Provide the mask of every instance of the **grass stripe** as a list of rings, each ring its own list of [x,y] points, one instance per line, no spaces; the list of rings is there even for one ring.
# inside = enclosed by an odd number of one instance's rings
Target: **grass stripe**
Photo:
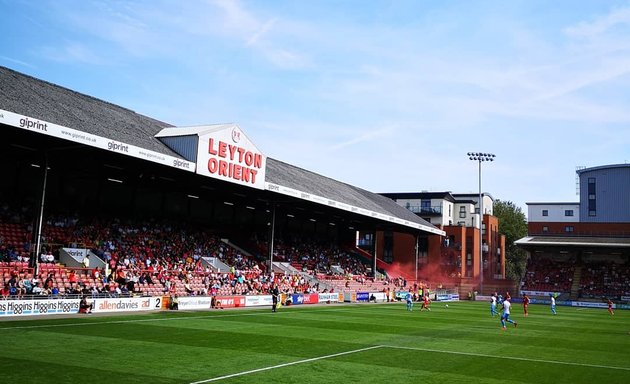
[[[200,384],[204,383],[217,381],[235,377],[242,376],[284,367],[327,359],[360,352],[384,347],[379,345],[375,346],[348,351],[322,356],[307,359],[265,367],[236,373],[217,377],[209,379],[194,382],[189,384]]]
[[[603,365],[582,363],[558,361],[556,360],[550,360],[527,358],[523,357],[503,356],[466,352],[441,350],[424,348],[386,345],[381,346],[387,348],[408,350],[438,353],[469,356],[511,360],[542,363],[566,365],[594,368],[611,369],[617,370],[630,371],[630,367],[623,367]]]

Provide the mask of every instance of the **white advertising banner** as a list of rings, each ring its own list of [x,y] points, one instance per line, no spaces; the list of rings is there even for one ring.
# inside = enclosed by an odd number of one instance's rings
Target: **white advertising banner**
[[[38,315],[78,313],[80,299],[45,299],[23,300],[4,300],[0,301],[0,316],[29,316]]]
[[[571,306],[577,307],[598,308],[608,308],[608,307],[607,303],[597,302],[579,302],[573,301],[572,303],[571,301]],[[614,309],[615,305],[613,305]]]
[[[329,301],[332,302],[339,302],[339,297],[340,297],[339,293],[319,293],[318,295],[318,299],[320,303]]]
[[[546,296],[548,297],[553,295],[555,297],[559,296],[560,292],[539,291],[526,290],[523,290],[522,289],[521,294],[526,294],[530,296]]]
[[[206,176],[230,182],[260,189],[265,189],[266,158],[236,125],[229,125],[216,128],[199,135],[197,158],[197,173]]]
[[[96,313],[101,312],[116,312],[139,311],[143,311],[160,310],[162,305],[162,297],[141,297],[137,298],[117,298],[95,299],[88,301],[94,303],[94,307],[92,311]]]
[[[200,296],[194,297],[178,297],[178,310],[190,310],[207,309],[211,309],[211,297],[204,296]]]
[[[82,260],[87,255],[88,251],[88,249],[80,248],[63,248],[63,250],[72,256],[79,260]]]
[[[263,295],[261,296],[245,296],[245,305],[246,307],[255,306],[271,306],[272,304],[272,296],[270,295]]]
[[[167,155],[103,137],[84,132],[45,121],[7,111],[0,109],[0,123],[9,125],[29,131],[38,133],[98,148],[142,159],[183,170],[195,172],[195,164],[186,160]]]
[[[313,194],[272,183],[266,182],[264,188],[270,191],[321,204],[351,212],[365,216],[376,218],[382,220],[391,222],[418,229],[443,236],[445,235],[445,232],[437,228],[427,226],[385,214],[353,206]]]

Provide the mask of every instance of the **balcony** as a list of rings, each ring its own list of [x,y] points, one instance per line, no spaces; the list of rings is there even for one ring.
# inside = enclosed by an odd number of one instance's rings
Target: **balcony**
[[[419,215],[440,216],[442,215],[442,206],[419,206],[415,205],[417,206],[408,206],[407,209],[408,209],[412,212]]]

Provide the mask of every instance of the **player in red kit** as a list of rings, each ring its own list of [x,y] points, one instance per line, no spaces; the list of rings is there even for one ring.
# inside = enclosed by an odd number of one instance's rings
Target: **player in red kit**
[[[614,317],[613,304],[613,303],[609,298],[607,302],[608,306],[608,311],[612,317],[613,315]]]
[[[525,295],[524,293],[523,299],[523,303],[524,317],[527,317],[528,315],[528,307],[530,300],[526,293]]]
[[[425,295],[423,299],[423,302],[420,310],[422,311],[422,310],[426,309],[429,311],[431,311],[429,307],[430,303],[430,300],[428,295]]]

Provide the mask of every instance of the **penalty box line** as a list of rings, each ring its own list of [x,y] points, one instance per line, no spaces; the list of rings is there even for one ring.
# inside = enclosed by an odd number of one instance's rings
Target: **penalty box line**
[[[537,359],[521,357],[503,356],[478,353],[452,351],[432,349],[422,348],[387,345],[382,345],[382,347],[394,349],[399,349],[446,354],[460,355],[476,357],[482,357],[500,359],[521,361],[542,363],[564,365],[576,366],[592,368],[611,369],[615,370],[630,371],[630,367],[611,366],[594,364],[570,362],[551,360]]]
[[[217,377],[205,380],[197,381],[189,384],[199,384],[217,381],[240,376],[261,372],[284,367],[327,359],[341,356],[370,350],[386,347],[382,345],[376,345],[378,346],[373,346],[334,354],[316,357],[292,362],[246,371],[236,373]]]

